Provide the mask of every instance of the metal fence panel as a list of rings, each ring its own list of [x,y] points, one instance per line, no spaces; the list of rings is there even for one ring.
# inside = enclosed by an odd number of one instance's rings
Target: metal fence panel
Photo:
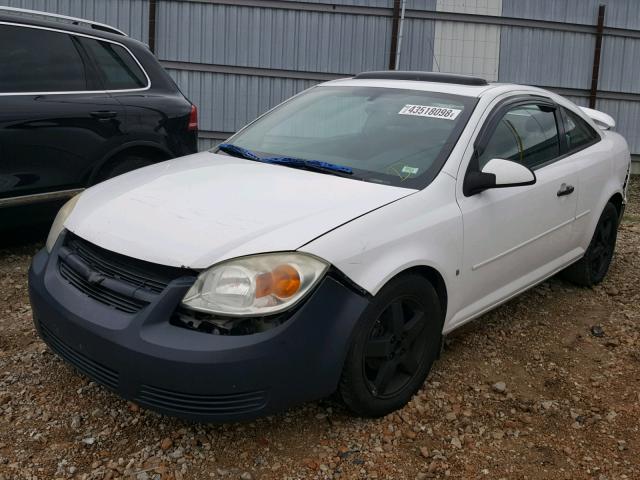
[[[305,3],[310,3],[334,5],[349,6],[359,6],[385,8],[393,8],[394,0],[302,0]],[[421,10],[435,10],[436,8],[437,0],[407,0],[406,5],[406,9]],[[300,3],[301,0],[284,0],[285,1],[295,3]]]
[[[508,27],[503,26],[501,34],[499,80],[505,82],[512,82],[557,87],[589,89],[592,70],[593,54],[595,46],[595,36],[587,34],[546,30],[530,28]]]
[[[503,16],[510,17],[547,20],[561,22],[593,25],[597,24],[597,14],[599,5],[606,4],[605,26],[640,30],[640,8],[638,0],[565,0],[561,1],[555,0],[503,0]]]
[[[401,54],[399,67],[403,70],[424,70],[431,71],[433,63],[434,49],[435,22],[421,19],[405,19],[403,39],[401,46]]]
[[[438,0],[407,0],[406,9],[421,10],[432,11],[437,9]]]
[[[283,0],[292,4],[316,4],[381,8],[370,15],[327,11],[216,4],[206,1],[158,0],[157,55],[161,60],[228,67],[250,67],[252,71],[227,73],[198,71],[201,66],[191,65],[188,72],[171,68],[170,74],[200,109],[203,148],[219,141],[214,138],[236,130],[271,107],[317,82],[286,77],[292,73],[278,70],[306,72],[306,77],[315,78],[314,73],[346,75],[366,70],[387,69],[390,54],[393,0]],[[498,80],[552,87],[582,89],[585,96],[570,97],[578,103],[586,105],[591,79],[595,35],[541,28],[501,26],[408,18],[405,23],[400,69],[451,71],[484,75],[490,79],[495,78],[495,58],[499,50]],[[493,14],[518,18],[595,25],[599,3],[607,4],[605,26],[640,30],[640,0],[501,0],[459,0],[407,0],[407,9],[414,10]],[[0,0],[0,4],[77,16],[110,24],[143,41],[148,41],[149,0]],[[599,90],[640,94],[640,39],[604,35]],[[598,100],[597,107],[612,114],[635,152],[640,152],[640,103],[632,98],[628,100]],[[270,69],[269,76],[261,76],[261,69]],[[441,63],[433,62],[434,50]]]
[[[223,140],[221,139],[203,138],[202,137],[198,139],[198,147],[197,147],[199,152],[209,150],[223,142]]]
[[[190,62],[331,73],[352,73],[366,70],[387,68],[390,45],[391,19],[387,17],[360,15],[347,15],[293,10],[247,7],[176,1],[161,1],[158,10],[157,54],[162,60],[185,61]]]
[[[393,8],[394,0],[303,0],[306,3],[311,3],[335,5],[348,6],[359,6],[385,8]],[[406,5],[406,9],[421,10],[435,10],[436,8],[437,0],[407,0]],[[283,0],[294,3],[299,3],[301,0]]]
[[[331,5],[352,6],[380,7],[383,8],[393,8],[393,0],[304,0],[305,3],[327,4]],[[285,1],[295,3],[299,3],[301,0],[283,0]],[[421,2],[425,0],[409,0],[412,1],[416,1]]]
[[[584,96],[576,96],[564,95],[565,99],[566,98],[577,105],[580,106],[588,107],[589,101],[588,97]]]
[[[636,101],[627,101],[603,99],[597,101],[597,109],[605,112],[611,115],[616,121],[616,131],[624,136],[628,143],[631,153],[640,152],[640,137],[638,134],[638,120],[640,117],[640,102]]]
[[[604,36],[603,41],[600,70],[599,89],[607,91],[625,92],[632,93],[640,93],[640,39]]]
[[[114,26],[134,38],[144,42],[148,41],[148,0],[18,0],[2,0],[0,4],[7,6],[43,11],[88,19]]]
[[[183,91],[199,108],[199,124],[201,129],[205,131],[226,132],[234,132],[269,109],[297,93],[312,86],[317,82],[305,80],[200,72],[175,70],[168,70],[170,74],[181,87]]]

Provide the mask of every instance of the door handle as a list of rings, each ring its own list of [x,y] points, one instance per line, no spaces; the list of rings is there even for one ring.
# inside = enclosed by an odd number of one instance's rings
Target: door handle
[[[114,111],[93,111],[95,112],[90,112],[90,116],[94,118],[102,120],[114,118],[118,116],[118,112]]]
[[[575,189],[574,186],[564,183],[563,183],[557,193],[558,198],[559,197],[569,195],[574,192]]]

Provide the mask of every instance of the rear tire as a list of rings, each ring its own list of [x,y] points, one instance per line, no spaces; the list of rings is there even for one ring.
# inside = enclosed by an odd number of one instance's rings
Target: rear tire
[[[125,154],[112,161],[105,167],[102,170],[96,179],[95,183],[99,183],[134,170],[154,164],[155,162],[149,158],[137,155]]]
[[[419,275],[407,274],[393,280],[378,293],[362,315],[357,325],[344,367],[339,387],[339,393],[350,410],[358,415],[369,417],[383,416],[404,406],[421,387],[439,353],[442,334],[442,312],[437,294],[431,283]]]
[[[561,277],[575,284],[588,287],[599,284],[603,280],[607,273],[614,253],[617,236],[618,220],[618,212],[613,203],[608,203],[605,207],[598,222],[592,239],[582,259],[571,265],[561,272]]]

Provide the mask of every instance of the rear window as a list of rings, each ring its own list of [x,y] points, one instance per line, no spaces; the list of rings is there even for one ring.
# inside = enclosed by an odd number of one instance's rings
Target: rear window
[[[565,138],[568,151],[574,151],[585,147],[600,138],[599,136],[591,126],[576,114],[564,108],[561,108],[565,132]]]
[[[144,73],[136,61],[126,49],[119,45],[104,41],[100,41],[87,38],[79,38],[79,41],[91,56],[96,64],[103,83],[106,90],[120,90],[137,89],[146,87],[148,82]]]
[[[82,91],[87,90],[87,82],[86,67],[81,57],[74,39],[68,34],[33,28],[5,25],[0,25],[0,93],[21,93],[32,92],[36,93]]]

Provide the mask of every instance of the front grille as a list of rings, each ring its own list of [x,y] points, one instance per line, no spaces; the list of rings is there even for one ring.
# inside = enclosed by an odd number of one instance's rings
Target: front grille
[[[128,297],[109,290],[98,284],[92,284],[90,283],[65,263],[61,261],[59,267],[60,272],[63,278],[80,291],[91,298],[125,313],[133,314],[139,311],[149,304],[147,302],[133,298]]]
[[[142,385],[136,399],[140,404],[179,413],[198,415],[227,415],[247,413],[261,409],[265,406],[268,394],[264,391],[257,391],[233,394],[215,395],[204,395],[180,393],[147,385]]]
[[[154,300],[175,279],[186,276],[195,276],[194,272],[186,269],[163,266],[139,260],[112,252],[92,244],[67,231],[64,243],[59,252],[59,270],[62,277],[70,284],[90,298],[124,313],[133,314],[138,312]]]
[[[87,357],[73,349],[58,337],[43,323],[39,323],[39,325],[43,340],[47,343],[49,347],[63,359],[72,365],[78,370],[83,373],[96,382],[113,389],[117,389],[119,377],[116,372]]]

